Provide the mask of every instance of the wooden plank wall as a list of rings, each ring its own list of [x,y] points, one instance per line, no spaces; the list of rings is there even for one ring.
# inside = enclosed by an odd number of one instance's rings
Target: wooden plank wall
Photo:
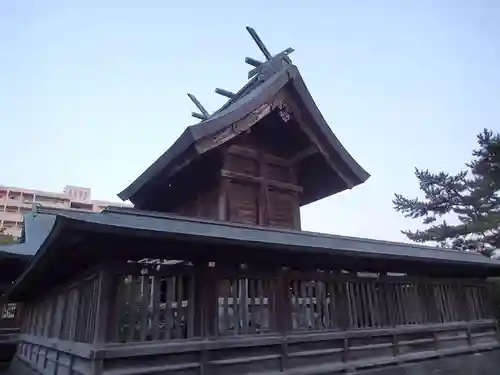
[[[300,215],[299,198],[302,188],[296,185],[296,178],[291,163],[285,159],[277,157],[251,143],[245,143],[245,138],[240,138],[238,143],[225,149],[224,161],[217,186],[207,191],[202,191],[185,202],[181,202],[171,211],[180,215],[225,221],[249,225],[258,225],[292,229],[300,229]]]
[[[180,262],[172,265],[163,264],[132,263],[112,266],[97,274],[87,276],[75,283],[26,306],[18,357],[44,374],[115,374],[126,370],[128,374],[147,374],[148,369],[178,374],[232,374],[250,371],[268,375],[270,371],[303,368],[305,373],[315,374],[318,366],[336,366],[345,370],[350,366],[362,368],[375,363],[390,363],[494,347],[498,344],[498,328],[493,316],[486,282],[479,280],[445,280],[405,277],[361,277],[354,274],[323,272],[300,272],[280,269],[254,270],[245,266],[231,267],[216,264],[194,265]]]
[[[196,285],[196,280],[200,280],[196,267],[187,265],[179,265],[162,269],[152,268],[120,273],[115,276],[116,299],[113,303],[108,340],[114,342],[127,342],[182,339],[204,336],[220,337],[277,332],[295,332],[379,328],[482,320],[493,318],[493,310],[489,300],[487,284],[478,280],[468,281],[458,280],[431,280],[406,277],[387,277],[375,278],[320,272],[311,274],[289,271],[279,271],[265,275],[241,270],[209,268],[213,282],[211,290],[207,285]],[[194,320],[204,318],[208,331],[201,331]],[[200,303],[209,312],[202,317],[196,313]],[[209,300],[197,300],[196,294],[200,292],[213,297]]]
[[[225,181],[225,188],[222,192],[223,197],[225,196],[227,208],[226,220],[231,222],[254,225],[261,225],[281,228],[300,229],[299,195],[302,190],[296,183],[296,178],[290,164],[287,160],[275,156],[251,144],[238,145],[229,146],[225,163],[221,172],[222,177]]]
[[[56,294],[45,298],[25,306],[25,314],[21,328],[23,333],[27,333],[33,335],[60,339],[64,340],[89,343],[93,342],[96,313],[98,290],[98,280],[97,276],[92,276],[60,291]]]
[[[23,314],[19,347],[17,357],[42,374],[52,375],[57,374],[94,374],[92,360],[88,356],[97,336],[97,313],[100,283],[98,273],[90,273],[67,285],[40,297],[35,301],[23,305]]]

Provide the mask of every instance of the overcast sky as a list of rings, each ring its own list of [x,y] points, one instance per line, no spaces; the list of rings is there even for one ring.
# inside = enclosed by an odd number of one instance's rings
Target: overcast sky
[[[166,150],[187,126],[197,121],[189,116],[194,107],[185,92],[193,92],[209,110],[216,110],[225,100],[212,92],[216,86],[236,91],[246,82],[245,56],[263,58],[244,28],[252,25],[274,54],[290,46],[297,50],[292,56],[329,125],[350,153],[372,176],[365,184],[302,209],[303,227],[308,230],[392,240],[404,240],[399,229],[418,227],[419,223],[402,217],[393,211],[391,202],[394,191],[416,196],[418,189],[413,173],[414,166],[435,170],[458,171],[469,158],[478,132],[485,126],[500,131],[500,2],[495,0],[335,1],[187,1],[185,7],[171,6],[185,2],[104,0],[67,1],[7,0],[0,2],[0,158],[0,184],[60,192],[66,184],[90,187],[94,199],[119,200],[115,196]]]

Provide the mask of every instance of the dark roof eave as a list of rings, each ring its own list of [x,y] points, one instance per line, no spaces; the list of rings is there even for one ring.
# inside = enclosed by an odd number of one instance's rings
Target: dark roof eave
[[[480,255],[407,244],[297,231],[282,230],[253,226],[236,225],[228,223],[186,218],[170,215],[150,213],[132,209],[111,209],[100,214],[79,212],[62,212],[52,215],[54,225],[48,229],[46,237],[28,266],[7,294],[12,301],[20,297],[32,283],[32,274],[37,274],[42,270],[47,270],[48,260],[57,258],[57,254],[47,255],[52,250],[68,251],[66,247],[53,246],[67,230],[82,230],[104,234],[124,234],[141,237],[154,235],[166,238],[184,239],[196,242],[212,241],[222,244],[237,244],[252,247],[263,247],[276,250],[335,256],[348,256],[354,259],[359,257],[383,260],[396,260],[426,265],[442,265],[464,267],[473,272],[468,273],[484,276],[500,275],[500,261],[486,258]]]
[[[293,86],[308,111],[320,128],[330,144],[335,151],[352,172],[356,179],[352,183],[353,187],[363,183],[371,176],[351,155],[344,147],[340,141],[333,132],[320,111],[308,89],[297,67],[292,65],[289,69],[291,71]]]
[[[32,240],[28,247],[32,250],[34,255],[31,259],[27,267],[17,279],[12,288],[5,293],[10,300],[11,297],[15,299],[17,291],[24,287],[24,283],[29,273],[37,267],[40,260],[44,257],[46,252],[58,237],[62,231],[62,223],[65,219],[60,216],[51,214],[40,214],[33,218],[33,220],[44,220],[45,222],[43,226],[37,233],[37,238]],[[50,221],[52,225],[47,225]],[[27,233],[28,237],[31,233]]]
[[[265,82],[259,89],[270,88],[264,96],[251,96],[241,99],[233,104],[234,108],[229,107],[217,113],[212,117],[196,125],[188,127],[174,144],[165,152],[148,168],[143,173],[117,196],[124,201],[131,200],[175,159],[181,155],[192,145],[198,140],[211,135],[221,130],[239,120],[262,104],[268,97],[273,95],[279,91],[289,80],[288,72],[285,70]]]
[[[95,228],[118,230],[124,233],[130,230],[155,232],[169,236],[183,237],[202,240],[208,239],[231,243],[241,243],[252,246],[270,246],[282,249],[289,249],[334,254],[338,252],[349,253],[354,257],[367,255],[382,258],[394,257],[409,260],[434,263],[444,262],[473,265],[481,267],[494,267],[500,275],[500,261],[487,258],[481,255],[474,254],[416,245],[342,236],[321,234],[308,232],[274,229],[262,227],[238,225],[222,222],[193,219],[171,215],[139,213],[133,214],[133,210],[113,210],[100,215],[68,212],[60,214],[67,220],[81,224],[86,223]]]
[[[307,109],[326,137],[328,142],[351,171],[354,178],[350,181],[351,187],[361,184],[371,176],[365,171],[345,149],[328,125],[315,103],[304,82],[297,68],[293,65],[289,65],[284,69],[277,73],[265,82],[257,86],[254,90],[222,110],[218,111],[209,119],[187,128],[178,140],[144,172],[124,190],[117,195],[123,200],[131,200],[160,173],[171,163],[197,141],[205,137],[210,136],[239,120],[263,104],[280,91],[290,80]]]
[[[150,180],[158,175],[162,171],[172,162],[186,152],[194,142],[193,135],[188,127],[167,151],[166,151],[152,164],[137,178],[126,188],[118,194],[118,197],[124,201],[129,200],[139,192]]]
[[[28,254],[17,252],[17,249],[11,249],[14,251],[10,251],[2,246],[2,248],[0,248],[0,261],[6,259],[16,259],[22,261],[26,261],[26,263],[28,263],[32,256]],[[13,246],[17,246],[15,245],[10,245]]]

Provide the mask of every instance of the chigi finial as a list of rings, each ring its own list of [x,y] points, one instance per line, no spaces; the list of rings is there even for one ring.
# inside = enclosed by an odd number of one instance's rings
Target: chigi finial
[[[284,64],[290,64],[291,62],[289,55],[295,50],[292,48],[288,48],[273,56],[255,30],[247,25],[246,29],[265,58],[265,61],[261,61],[250,57],[245,57],[245,62],[253,67],[248,74],[248,78],[250,79],[258,75],[258,79],[265,79],[282,69]],[[200,111],[201,112],[192,112],[192,116],[203,121],[208,119],[210,115],[206,109],[201,104],[194,95],[188,94],[189,97]],[[229,99],[237,100],[237,94],[225,89],[220,88],[216,88],[214,92]]]
[[[236,94],[227,90],[219,88],[216,88],[214,92],[220,95],[224,96],[230,99],[233,99],[236,95]]]
[[[246,57],[245,60],[246,63],[254,67],[248,74],[249,79],[255,76],[255,75],[263,73],[266,69],[270,72],[273,73],[280,69],[283,63],[291,63],[291,59],[287,56],[294,52],[294,49],[290,47],[273,56],[269,51],[257,33],[253,28],[247,26],[246,28],[252,38],[258,47],[265,57],[267,61],[263,62],[256,59],[250,57]]]
[[[205,120],[208,119],[209,115],[208,111],[202,105],[193,94],[188,93],[187,95],[196,106],[199,110],[201,113],[194,112],[193,111],[191,115],[196,118],[201,120]]]

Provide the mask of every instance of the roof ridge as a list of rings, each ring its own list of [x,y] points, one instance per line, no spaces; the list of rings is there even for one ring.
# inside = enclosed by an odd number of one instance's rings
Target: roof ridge
[[[292,64],[289,55],[294,52],[293,48],[289,47],[282,51],[274,55],[271,54],[257,33],[253,28],[247,26],[246,28],[252,38],[266,59],[264,62],[248,57],[245,58],[245,62],[253,67],[248,73],[248,81],[236,94],[224,89],[216,88],[215,93],[230,98],[221,107],[210,114],[208,112],[193,94],[188,93],[188,96],[202,113],[192,112],[192,116],[201,120],[201,123],[210,119],[225,110],[252,91],[254,85],[257,86],[283,70],[287,65]]]

